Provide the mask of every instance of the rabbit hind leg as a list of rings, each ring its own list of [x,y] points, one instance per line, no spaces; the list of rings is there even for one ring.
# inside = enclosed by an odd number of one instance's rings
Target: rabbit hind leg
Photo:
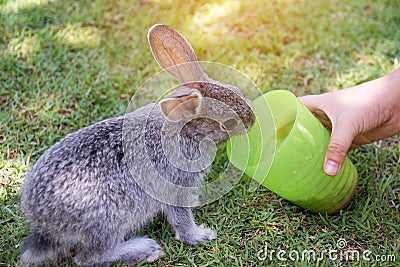
[[[137,237],[118,244],[114,250],[112,257],[113,257],[115,261],[121,261],[130,264],[134,264],[140,261],[154,262],[156,260],[160,257],[164,255],[164,253],[160,245],[154,240],[150,238],[144,237]]]
[[[93,252],[93,251],[86,253],[84,251],[80,251],[74,258],[75,263],[80,266],[108,266],[115,262],[122,262],[130,264],[135,264],[140,261],[144,260],[148,262],[152,262],[156,260],[160,257],[164,255],[164,253],[161,247],[155,240],[145,237],[137,237],[118,244],[112,249],[108,249],[106,250]]]

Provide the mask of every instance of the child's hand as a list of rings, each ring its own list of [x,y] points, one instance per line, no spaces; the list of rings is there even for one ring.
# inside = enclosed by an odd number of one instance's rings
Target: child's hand
[[[342,166],[347,152],[351,148],[355,148],[361,145],[366,144],[392,136],[400,133],[400,68],[391,73],[378,79],[346,89],[319,95],[315,95],[300,97],[300,99],[310,110],[332,133],[325,159],[324,169],[327,174],[333,176],[337,174]]]

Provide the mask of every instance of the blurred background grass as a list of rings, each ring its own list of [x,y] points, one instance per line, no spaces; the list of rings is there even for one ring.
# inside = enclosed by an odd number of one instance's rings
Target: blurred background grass
[[[165,23],[175,28],[191,42],[200,60],[219,62],[236,68],[251,78],[263,92],[278,89],[287,89],[298,95],[321,93],[348,87],[382,76],[400,65],[400,3],[396,0],[331,0],[309,1],[304,0],[246,1],[120,0],[68,1],[32,0],[0,0],[0,266],[13,266],[17,264],[21,241],[28,231],[18,208],[18,190],[27,171],[44,150],[70,132],[105,118],[124,113],[132,95],[143,82],[160,69],[151,56],[146,37],[148,28],[155,23]],[[193,249],[173,240],[173,232],[161,217],[142,232],[157,239],[164,246],[167,256],[154,264],[161,266],[257,266],[264,265],[331,266],[330,260],[318,262],[296,262],[260,261],[256,253],[267,245],[271,249],[311,249],[322,250],[342,237],[348,241],[348,246],[362,252],[367,249],[376,254],[393,254],[397,256],[397,263],[378,263],[399,266],[400,256],[400,217],[399,136],[354,150],[350,155],[360,175],[360,185],[354,199],[346,209],[333,216],[327,216],[312,214],[291,204],[265,189],[249,194],[246,180],[226,196],[207,206],[195,210],[197,220],[217,230],[219,237],[215,242]],[[215,165],[222,167],[227,163],[222,149]],[[372,263],[345,261],[336,265],[368,265]]]

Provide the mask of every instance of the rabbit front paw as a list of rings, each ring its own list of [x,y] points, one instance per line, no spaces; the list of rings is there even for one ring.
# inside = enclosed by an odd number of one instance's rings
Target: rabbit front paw
[[[187,230],[183,232],[176,232],[176,234],[175,239],[179,240],[189,245],[197,245],[200,243],[206,243],[216,238],[216,232],[208,228],[205,228],[204,225],[199,225],[201,226],[196,226]]]

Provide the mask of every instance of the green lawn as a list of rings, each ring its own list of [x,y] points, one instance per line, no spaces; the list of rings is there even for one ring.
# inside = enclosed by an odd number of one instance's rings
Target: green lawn
[[[224,63],[245,73],[265,92],[277,89],[290,90],[298,96],[341,89],[379,77],[398,67],[400,59],[400,2],[396,0],[305,0],[243,1],[101,0],[86,1],[78,0],[0,0],[0,266],[17,266],[21,242],[28,232],[20,213],[18,191],[27,171],[47,148],[67,134],[102,119],[124,113],[131,97],[140,85],[160,69],[153,59],[147,43],[147,30],[154,23],[163,23],[172,26],[185,35],[193,45],[200,60]],[[333,216],[313,214],[286,201],[266,189],[248,192],[249,180],[245,179],[223,198],[195,210],[196,220],[218,231],[218,238],[214,242],[196,247],[190,247],[174,240],[174,232],[162,217],[141,231],[147,235],[153,237],[165,248],[166,256],[152,265],[159,266],[366,266],[400,266],[400,153],[399,136],[359,148],[349,154],[356,167],[360,178],[359,187],[353,200],[344,210]],[[280,261],[276,254],[265,259],[261,250],[284,250],[288,259],[290,251],[314,250],[318,253],[330,248],[334,249],[340,237],[347,241],[346,249],[360,252],[371,251],[370,259],[379,259],[374,256],[396,255],[396,262],[345,261],[331,261],[326,255],[322,261]],[[215,164],[217,169],[226,166],[226,156],[222,146]]]

